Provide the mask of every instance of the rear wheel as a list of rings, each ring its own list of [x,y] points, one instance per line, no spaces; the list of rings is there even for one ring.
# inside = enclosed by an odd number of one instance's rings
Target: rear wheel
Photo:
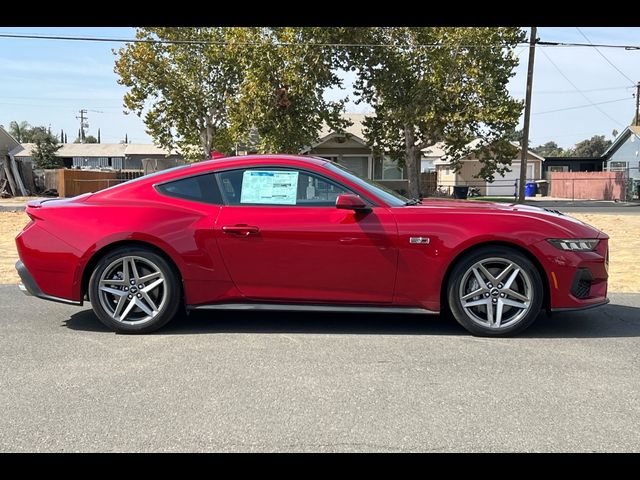
[[[448,303],[454,318],[472,334],[482,336],[506,336],[521,332],[533,323],[540,313],[543,297],[543,288],[540,276],[536,268],[529,259],[515,250],[505,247],[485,247],[465,256],[452,270],[448,286]]]
[[[159,329],[173,318],[179,305],[180,299],[179,277],[174,268],[162,257],[149,249],[142,247],[123,247],[109,253],[98,262],[89,281],[89,297],[94,311],[102,323],[116,332],[125,333],[146,333]]]

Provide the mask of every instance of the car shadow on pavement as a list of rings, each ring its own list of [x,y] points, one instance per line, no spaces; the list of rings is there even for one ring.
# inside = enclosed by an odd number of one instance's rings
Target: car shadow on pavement
[[[237,333],[276,334],[285,333],[331,334],[433,335],[469,335],[466,331],[454,321],[443,317],[406,314],[371,314],[303,312],[209,311],[179,315],[154,335]],[[640,308],[620,305],[609,305],[600,308],[581,312],[556,313],[549,317],[543,313],[531,327],[521,334],[521,338],[583,338],[640,337]],[[62,325],[70,329],[99,332],[110,332],[97,318],[91,309],[87,309],[73,314]]]

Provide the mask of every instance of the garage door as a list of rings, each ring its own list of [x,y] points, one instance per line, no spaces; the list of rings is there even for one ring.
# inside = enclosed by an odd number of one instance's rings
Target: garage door
[[[514,196],[516,189],[515,184],[517,179],[519,181],[520,173],[520,163],[515,163],[510,167],[512,172],[506,172],[504,178],[497,174],[493,183],[487,183],[487,196]],[[527,181],[531,181],[534,180],[534,164],[527,164]]]

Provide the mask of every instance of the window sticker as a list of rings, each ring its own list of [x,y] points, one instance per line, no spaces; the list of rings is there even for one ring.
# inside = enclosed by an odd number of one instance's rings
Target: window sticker
[[[243,172],[243,177],[240,203],[294,205],[296,204],[297,189],[299,172],[295,171],[269,171],[247,170]]]

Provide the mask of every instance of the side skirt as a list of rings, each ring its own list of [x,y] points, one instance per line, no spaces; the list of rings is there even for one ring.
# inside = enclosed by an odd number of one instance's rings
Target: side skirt
[[[279,311],[309,311],[332,312],[378,313],[402,313],[432,315],[438,315],[439,312],[418,308],[377,306],[345,305],[282,304],[272,303],[227,303],[225,304],[188,305],[186,310],[246,310]]]

